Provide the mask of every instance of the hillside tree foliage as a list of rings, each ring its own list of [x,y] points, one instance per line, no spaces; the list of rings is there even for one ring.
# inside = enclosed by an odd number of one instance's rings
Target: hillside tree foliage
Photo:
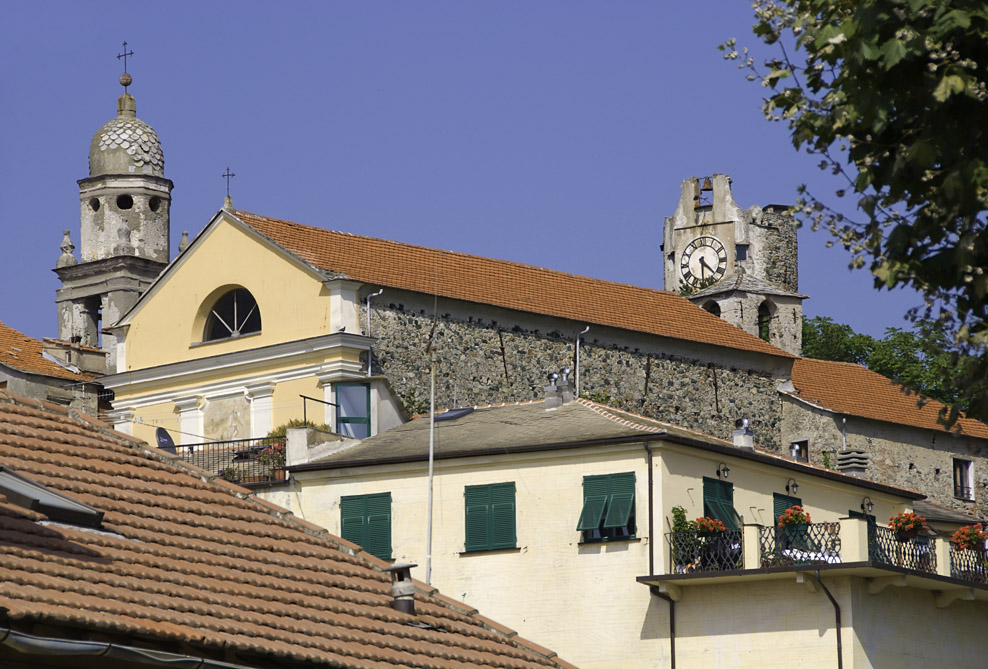
[[[962,394],[952,382],[956,372],[977,363],[977,359],[960,352],[936,324],[921,319],[915,322],[912,329],[887,328],[882,339],[854,332],[850,326],[834,322],[830,317],[802,318],[803,356],[811,358],[860,364],[916,392],[923,397],[935,399],[950,407],[956,407],[962,400]]]
[[[755,0],[755,36],[770,48],[770,57],[760,61],[731,39],[720,48],[768,92],[762,107],[768,120],[786,125],[795,148],[817,156],[820,168],[838,177],[838,187],[826,203],[802,187],[795,208],[799,221],[827,230],[851,253],[851,267],[868,267],[878,288],[909,286],[923,293],[924,303],[907,314],[945,333],[952,348],[979,358],[954,380],[962,390],[959,406],[972,416],[988,420],[988,271],[988,121],[988,4],[982,0]],[[956,410],[943,418],[949,423],[956,418]]]

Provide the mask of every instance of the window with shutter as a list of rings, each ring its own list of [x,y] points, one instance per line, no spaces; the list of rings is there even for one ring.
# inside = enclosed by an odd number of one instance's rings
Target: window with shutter
[[[386,493],[342,497],[340,502],[341,516],[341,534],[344,539],[354,542],[373,555],[382,559],[392,559],[391,532],[391,493]]]
[[[794,506],[803,506],[800,498],[779,493],[773,493],[774,524],[777,525],[779,519],[786,510]]]
[[[583,542],[593,542],[634,538],[635,532],[635,476],[633,472],[587,476],[583,480],[583,504],[576,529],[583,532]]]
[[[705,516],[719,520],[723,523],[728,530],[738,530],[741,526],[740,519],[734,508],[733,501],[733,484],[717,479],[703,477],[703,490],[704,512]]]
[[[512,482],[465,487],[465,552],[511,548],[516,547],[515,501],[515,484]]]

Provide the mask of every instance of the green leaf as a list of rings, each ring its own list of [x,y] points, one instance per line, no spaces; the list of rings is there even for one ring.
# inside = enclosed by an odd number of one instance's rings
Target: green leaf
[[[954,74],[946,74],[941,80],[933,92],[934,99],[940,102],[944,102],[949,96],[962,92],[965,88],[965,84],[964,80],[961,76]]]
[[[882,48],[882,64],[886,70],[890,69],[899,62],[906,56],[906,48],[904,43],[898,39],[894,38],[885,42]]]

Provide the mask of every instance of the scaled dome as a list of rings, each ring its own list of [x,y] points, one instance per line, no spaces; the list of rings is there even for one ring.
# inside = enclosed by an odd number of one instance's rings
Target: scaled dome
[[[136,102],[132,96],[125,92],[118,100],[118,116],[103,125],[95,134],[91,144],[89,156],[89,168],[90,176],[129,174],[145,174],[163,177],[164,160],[160,141],[154,130],[147,124],[136,117]]]

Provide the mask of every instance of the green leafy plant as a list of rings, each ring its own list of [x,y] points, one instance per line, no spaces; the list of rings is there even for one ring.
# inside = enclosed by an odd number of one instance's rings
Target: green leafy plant
[[[327,431],[332,431],[331,427],[325,424],[317,424],[311,421],[304,421],[300,419],[293,419],[285,423],[278,426],[268,433],[267,438],[282,438],[286,437],[287,430],[292,429],[305,427]]]
[[[802,506],[795,505],[785,510],[780,516],[778,522],[778,527],[781,528],[788,526],[808,524],[811,522],[810,514],[804,510]]]
[[[685,532],[694,532],[698,529],[696,521],[688,520],[686,514],[685,508],[681,506],[674,506],[671,510],[673,518],[672,529],[674,533]]]
[[[239,483],[243,477],[243,472],[238,467],[230,467],[220,469],[217,473],[220,478],[233,483]]]
[[[280,442],[271,445],[260,452],[257,457],[257,461],[262,465],[268,467],[282,467],[285,463],[285,442]]]

